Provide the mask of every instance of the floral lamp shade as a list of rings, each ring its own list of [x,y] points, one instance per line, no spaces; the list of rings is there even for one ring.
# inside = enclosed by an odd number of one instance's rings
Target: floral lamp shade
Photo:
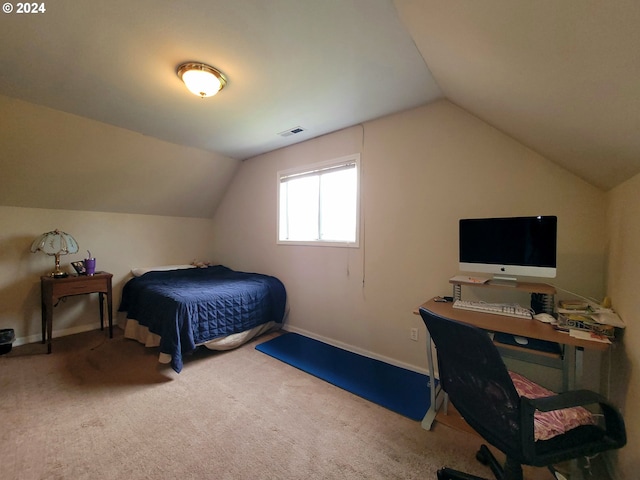
[[[31,246],[31,252],[35,253],[39,251],[43,252],[48,255],[55,256],[55,270],[50,275],[54,277],[66,277],[68,274],[60,270],[60,255],[64,255],[68,254],[77,253],[79,249],[77,242],[71,235],[57,229],[56,230],[44,233],[35,239]]]

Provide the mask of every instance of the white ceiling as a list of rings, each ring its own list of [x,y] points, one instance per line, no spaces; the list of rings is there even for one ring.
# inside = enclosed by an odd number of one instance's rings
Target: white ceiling
[[[36,15],[2,15],[0,39],[1,76],[0,90],[2,94],[87,117],[183,145],[215,151],[236,159],[242,159],[391,113],[422,105],[442,95],[390,0],[107,0],[57,0],[46,3],[47,13]],[[187,61],[206,62],[222,71],[228,79],[227,87],[215,97],[204,100],[189,93],[175,72],[178,65]],[[307,131],[284,140],[278,133],[301,125]]]
[[[391,113],[426,104],[443,96],[595,185],[607,190],[640,171],[640,1],[614,1],[412,0],[162,0],[57,0],[45,3],[46,13],[0,15],[0,94],[115,125],[153,137],[242,159]],[[174,72],[184,61],[201,61],[217,67],[229,78],[228,86],[215,97],[203,100],[189,93]],[[284,139],[278,133],[300,125],[307,131]]]

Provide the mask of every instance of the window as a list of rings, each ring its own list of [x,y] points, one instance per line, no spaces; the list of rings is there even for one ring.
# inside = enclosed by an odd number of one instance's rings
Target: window
[[[286,171],[278,172],[279,211],[278,216],[278,243],[287,244],[310,245],[345,246],[357,247],[359,238],[359,167],[360,155],[356,154],[350,156]]]

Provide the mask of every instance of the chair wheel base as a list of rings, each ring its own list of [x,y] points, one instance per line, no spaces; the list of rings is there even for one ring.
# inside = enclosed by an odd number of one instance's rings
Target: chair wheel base
[[[483,477],[479,477],[445,467],[437,471],[437,479],[440,480],[488,480]]]
[[[483,449],[482,448],[477,451],[475,458],[478,462],[484,465],[488,465],[490,460],[486,455]]]

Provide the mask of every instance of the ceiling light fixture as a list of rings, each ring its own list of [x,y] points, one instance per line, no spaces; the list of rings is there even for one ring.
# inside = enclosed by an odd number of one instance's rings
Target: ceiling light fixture
[[[177,74],[181,80],[185,83],[186,87],[194,94],[203,98],[214,96],[226,85],[227,81],[226,77],[219,71],[213,67],[202,63],[189,62],[179,66],[177,70]]]

